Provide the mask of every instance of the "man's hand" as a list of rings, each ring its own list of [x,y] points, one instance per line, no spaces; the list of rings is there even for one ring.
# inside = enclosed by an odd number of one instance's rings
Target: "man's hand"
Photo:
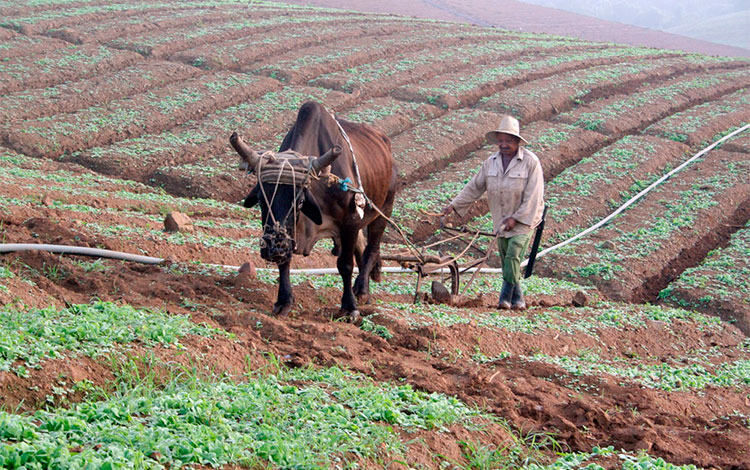
[[[517,222],[514,218],[510,217],[503,219],[501,226],[501,230],[504,231],[509,231],[513,229],[516,226]]]
[[[440,228],[444,228],[445,226],[445,220],[448,215],[450,215],[450,213],[455,211],[454,207],[450,204],[449,203],[441,212],[441,216],[439,220],[439,224]]]

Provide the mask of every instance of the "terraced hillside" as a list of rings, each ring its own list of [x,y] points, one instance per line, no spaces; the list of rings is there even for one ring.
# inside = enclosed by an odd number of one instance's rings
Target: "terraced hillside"
[[[539,259],[528,286],[529,311],[495,311],[499,277],[480,274],[451,305],[431,303],[425,283],[414,305],[414,276],[384,275],[358,325],[337,320],[339,277],[293,275],[296,305],[288,319],[269,315],[276,291],[274,270],[258,257],[259,212],[238,205],[255,180],[239,171],[227,138],[235,129],[257,149],[277,148],[303,102],[317,99],[341,118],[372,124],[389,135],[400,172],[394,220],[421,247],[444,238],[433,215],[451,199],[492,151],[483,137],[508,112],[522,119],[522,132],[544,165],[549,210],[543,248],[567,239],[595,223],[712,142],[750,123],[750,61],[608,44],[437,21],[255,1],[213,0],[171,1],[38,0],[0,2],[0,227],[2,244],[41,243],[103,248],[165,259],[156,266],[27,250],[1,255],[0,266],[0,467],[7,468],[530,468],[750,468],[750,306],[747,281],[750,210],[750,130],[740,133],[671,177],[601,229]],[[327,239],[308,258],[293,259],[294,268],[335,266]],[[458,225],[487,230],[486,202],[479,201]],[[192,224],[177,232],[164,232],[164,217],[175,210],[190,216]],[[390,229],[384,251],[401,250],[401,237]],[[489,247],[482,237],[464,259],[480,257]],[[236,272],[245,261],[264,269]]]

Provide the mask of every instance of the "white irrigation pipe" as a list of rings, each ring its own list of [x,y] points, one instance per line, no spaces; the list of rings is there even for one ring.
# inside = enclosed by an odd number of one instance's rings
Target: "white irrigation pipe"
[[[40,244],[0,244],[0,253],[6,253],[22,251],[44,251],[52,253],[67,254],[73,254],[108,258],[132,261],[147,264],[157,264],[163,262],[163,259],[109,250],[84,247],[62,245]]]
[[[750,128],[750,124],[746,124],[742,128],[738,129],[708,146],[680,165],[660,178],[626,202],[611,214],[582,232],[571,238],[543,250],[537,254],[537,258],[542,257],[548,253],[567,245],[601,227],[618,215],[657,186],[694,161],[707,153],[727,139]],[[522,266],[526,266],[528,259],[522,263]]]
[[[108,258],[150,264],[158,264],[164,262],[164,259],[96,248],[61,245],[37,244],[0,244],[0,254],[21,251],[43,251],[62,254],[73,254]],[[716,141],[699,152],[679,166],[663,176],[626,202],[611,214],[582,232],[573,237],[541,251],[537,254],[537,258],[541,258],[548,253],[567,245],[580,238],[603,226],[653,189],[694,161],[707,153],[724,141],[750,128],[750,124],[746,124],[741,128]],[[294,274],[338,274],[337,268],[314,268],[310,269],[293,269],[289,271]],[[411,269],[400,267],[383,267],[381,272],[392,273],[415,273]],[[461,272],[501,273],[503,269],[497,268],[471,268]],[[240,266],[222,265],[211,265],[225,269],[239,270]],[[450,272],[446,267],[436,272],[445,273]],[[521,264],[522,268],[527,265],[528,260],[524,260]],[[258,270],[275,270],[275,268],[258,268]],[[353,271],[358,272],[356,266]]]

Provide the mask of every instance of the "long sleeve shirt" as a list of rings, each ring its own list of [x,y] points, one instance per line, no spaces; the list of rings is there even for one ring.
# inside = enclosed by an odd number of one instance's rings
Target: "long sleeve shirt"
[[[497,152],[487,158],[478,172],[466,185],[451,203],[458,214],[463,216],[467,208],[486,191],[495,233],[499,233],[502,238],[530,232],[541,220],[544,205],[543,198],[544,185],[541,165],[537,155],[521,146],[505,170],[503,167],[501,154]],[[518,222],[512,230],[501,232],[502,221],[510,216]]]

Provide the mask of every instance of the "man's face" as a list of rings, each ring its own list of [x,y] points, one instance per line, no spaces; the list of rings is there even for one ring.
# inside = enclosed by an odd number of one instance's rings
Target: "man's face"
[[[503,156],[508,157],[516,155],[519,147],[520,140],[518,137],[508,134],[503,133],[499,133],[498,136],[497,141],[500,152]]]

